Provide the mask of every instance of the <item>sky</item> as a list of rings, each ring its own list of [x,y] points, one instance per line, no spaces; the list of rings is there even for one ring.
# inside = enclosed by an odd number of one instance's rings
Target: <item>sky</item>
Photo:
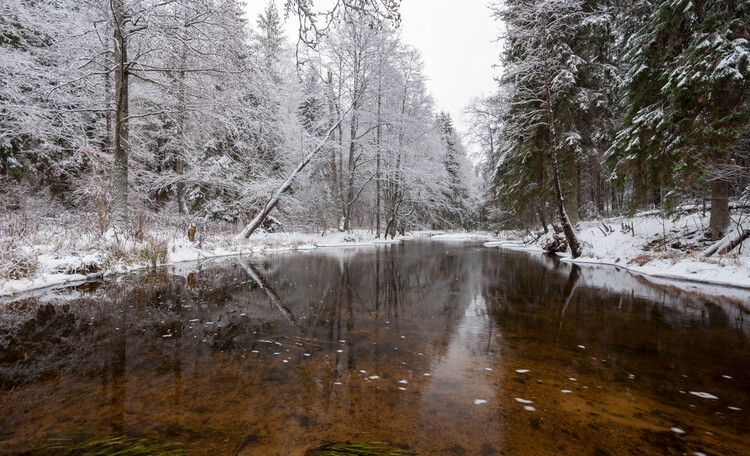
[[[486,0],[401,0],[401,25],[402,41],[420,50],[423,56],[429,89],[435,101],[436,111],[444,110],[450,113],[460,133],[466,133],[468,129],[463,110],[476,97],[490,94],[496,86],[494,79],[499,73],[493,67],[499,60],[500,47],[495,43],[498,33],[498,24],[491,17]],[[255,27],[257,15],[267,6],[267,0],[247,0],[246,8],[251,24]],[[291,17],[286,26],[290,39],[296,39],[296,25]],[[283,11],[283,0],[276,0],[278,11]],[[324,6],[326,1],[315,2]]]

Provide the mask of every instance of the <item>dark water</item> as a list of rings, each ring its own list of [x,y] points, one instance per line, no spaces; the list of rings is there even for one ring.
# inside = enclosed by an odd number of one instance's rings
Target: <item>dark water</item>
[[[402,245],[354,249],[333,249],[245,258],[128,277],[4,304],[0,308],[0,454],[20,454],[52,436],[76,432],[95,438],[123,436],[189,443],[198,455],[298,455],[326,441],[380,441],[427,455],[500,455],[568,454],[573,455],[673,454],[750,455],[750,314],[739,305],[748,295],[718,298],[685,293],[680,283],[657,286],[615,268],[571,266],[540,255],[483,248],[476,244],[415,242]]]

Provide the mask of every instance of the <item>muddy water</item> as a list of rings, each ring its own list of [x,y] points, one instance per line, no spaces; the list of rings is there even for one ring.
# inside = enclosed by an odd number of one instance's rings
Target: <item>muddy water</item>
[[[681,283],[655,285],[613,268],[571,266],[536,254],[489,249],[473,244],[414,242],[405,245],[292,253],[235,259],[128,277],[92,286],[50,292],[0,306],[0,454],[21,454],[55,436],[77,433],[93,438],[124,436],[185,443],[198,455],[302,455],[306,450],[330,441],[379,441],[426,455],[493,455],[750,454],[750,315],[741,305],[747,294],[721,298],[685,293]]]

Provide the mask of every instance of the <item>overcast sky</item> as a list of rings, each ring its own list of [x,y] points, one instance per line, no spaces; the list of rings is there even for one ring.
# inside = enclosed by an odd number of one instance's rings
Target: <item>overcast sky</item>
[[[462,111],[474,97],[490,94],[496,85],[492,77],[498,73],[491,66],[498,62],[499,48],[494,42],[498,34],[498,25],[491,17],[485,0],[402,0],[401,7],[402,22],[401,27],[403,42],[419,49],[423,55],[428,79],[428,87],[435,101],[437,110],[445,110],[451,113],[460,131],[465,132],[465,125],[462,121]],[[251,23],[255,28],[257,16],[267,5],[267,0],[247,0],[246,9]],[[296,25],[290,17],[287,29],[291,39],[296,37]],[[280,13],[283,7],[283,0],[275,0]],[[325,5],[324,0],[315,3]]]

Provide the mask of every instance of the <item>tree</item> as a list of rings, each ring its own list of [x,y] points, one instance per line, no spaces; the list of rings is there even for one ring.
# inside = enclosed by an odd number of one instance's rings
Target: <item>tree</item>
[[[580,134],[573,125],[569,110],[578,92],[578,66],[585,61],[574,52],[570,45],[574,39],[584,17],[581,1],[550,0],[546,1],[508,1],[505,6],[495,5],[495,15],[507,24],[506,45],[503,56],[505,71],[503,81],[508,87],[508,103],[512,106],[504,120],[504,164],[511,157],[529,164],[534,168],[541,170],[544,163],[550,163],[552,170],[552,183],[554,191],[558,217],[574,258],[581,256],[581,247],[569,217],[561,173],[561,164],[569,165],[574,160],[575,146],[580,140]]]

